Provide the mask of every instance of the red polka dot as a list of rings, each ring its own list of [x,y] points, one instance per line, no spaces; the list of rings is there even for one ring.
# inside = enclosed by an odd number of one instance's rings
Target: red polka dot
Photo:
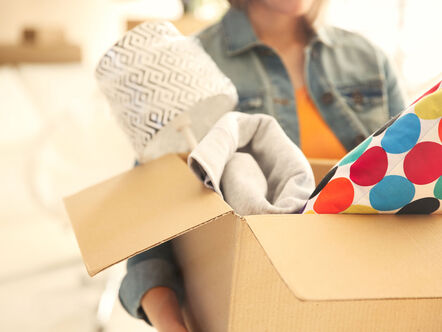
[[[404,160],[404,172],[406,176],[412,183],[420,185],[431,183],[437,179],[442,175],[442,145],[434,142],[423,142],[416,145],[406,156]]]
[[[353,200],[354,196],[354,190],[351,181],[346,178],[336,178],[328,183],[324,188],[319,194],[315,202],[313,207],[316,212],[320,214],[336,214],[345,210],[350,206]]]
[[[362,186],[370,186],[375,184],[379,182],[385,176],[388,166],[388,161],[387,154],[382,147],[378,146],[371,148],[364,153],[351,165],[350,170],[350,179],[355,183]]]
[[[439,131],[439,138],[442,143],[442,118],[439,122],[438,133]]]

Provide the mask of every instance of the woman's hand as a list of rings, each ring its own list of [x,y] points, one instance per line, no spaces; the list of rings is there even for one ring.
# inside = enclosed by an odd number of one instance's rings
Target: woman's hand
[[[187,332],[179,304],[175,293],[172,289],[165,287],[156,287],[149,290],[143,297],[141,301],[141,305],[146,314],[153,325],[159,332]]]

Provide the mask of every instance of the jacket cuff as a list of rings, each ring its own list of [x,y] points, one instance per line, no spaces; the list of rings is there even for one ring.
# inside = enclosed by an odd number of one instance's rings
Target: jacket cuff
[[[183,295],[183,290],[181,286],[181,280],[177,270],[173,264],[166,260],[158,258],[154,258],[145,261],[141,261],[131,266],[128,270],[120,285],[119,294],[120,301],[123,307],[128,313],[134,317],[145,320],[150,325],[152,325],[150,321],[141,306],[141,300],[146,292],[155,287],[163,286],[172,289],[176,294],[179,302],[182,303]]]

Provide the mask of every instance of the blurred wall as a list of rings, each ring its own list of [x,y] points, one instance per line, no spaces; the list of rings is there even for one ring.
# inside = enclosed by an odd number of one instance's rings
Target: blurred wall
[[[126,18],[144,18],[148,17],[172,19],[181,16],[182,8],[179,0],[75,0],[71,1],[61,0],[0,0],[0,43],[12,43],[19,42],[21,30],[24,26],[40,26],[51,27],[56,26],[64,28],[68,40],[82,46],[85,63],[93,65],[99,57],[124,31]]]
[[[360,32],[382,47],[395,61],[411,96],[421,93],[433,82],[441,77],[440,59],[442,58],[442,47],[440,41],[442,34],[442,25],[439,17],[442,10],[442,2],[437,0],[329,0],[328,21],[335,25]],[[85,64],[94,66],[99,58],[118,38],[124,32],[126,18],[138,19],[155,18],[176,19],[183,13],[180,0],[10,0],[0,0],[0,43],[18,41],[22,27],[28,25],[62,26],[69,40],[82,46]]]
[[[330,0],[327,21],[331,24],[361,33],[383,49],[394,61],[398,70],[411,101],[424,92],[442,78],[442,67],[441,63],[442,55],[442,26],[440,18],[442,11],[442,1],[434,0]]]

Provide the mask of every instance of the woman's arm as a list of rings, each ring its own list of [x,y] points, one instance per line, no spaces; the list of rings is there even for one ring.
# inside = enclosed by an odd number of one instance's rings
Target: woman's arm
[[[182,315],[179,303],[175,293],[172,289],[165,287],[155,287],[148,291],[142,298],[141,305],[149,319],[159,332],[186,332],[187,330]]]
[[[160,312],[154,308],[158,306],[170,313],[178,313],[179,311],[173,308],[167,308],[167,304],[174,306],[178,306],[179,301],[183,298],[183,289],[182,282],[178,268],[175,262],[170,241],[161,245],[139,254],[129,259],[127,263],[127,273],[121,282],[119,293],[119,298],[122,305],[128,313],[137,318],[144,319],[148,324],[157,323],[153,320],[158,320]],[[175,298],[174,302],[169,295],[165,300],[161,299],[165,292],[154,291],[152,294],[148,294],[156,288],[168,288]],[[179,321],[183,318],[176,317],[175,321]],[[170,317],[169,314],[163,317]]]

